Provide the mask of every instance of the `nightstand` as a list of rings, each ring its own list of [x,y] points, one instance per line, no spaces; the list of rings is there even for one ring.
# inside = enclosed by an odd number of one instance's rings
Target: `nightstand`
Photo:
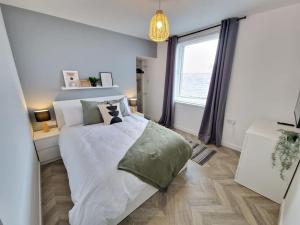
[[[58,142],[59,134],[59,129],[57,128],[51,128],[49,132],[39,131],[34,132],[33,137],[37,153],[38,156],[41,163],[42,164],[44,164],[60,159],[60,154]]]

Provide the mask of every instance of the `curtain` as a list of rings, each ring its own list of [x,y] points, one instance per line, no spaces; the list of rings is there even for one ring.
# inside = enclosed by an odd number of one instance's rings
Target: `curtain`
[[[178,41],[178,37],[176,36],[171,36],[168,41],[167,60],[166,67],[165,82],[164,93],[163,108],[162,115],[159,121],[159,124],[169,128],[173,128],[174,122],[174,100],[173,91],[174,83],[176,55],[176,50]]]
[[[219,147],[221,144],[223,128],[226,103],[230,79],[237,36],[239,24],[239,18],[231,18],[222,21],[221,28],[216,56],[210,85],[207,100],[201,125],[199,132],[199,139],[208,144],[214,144]]]

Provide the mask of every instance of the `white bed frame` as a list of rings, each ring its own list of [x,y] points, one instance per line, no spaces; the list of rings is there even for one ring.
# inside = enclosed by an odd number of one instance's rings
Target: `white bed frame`
[[[118,224],[129,215],[136,209],[140,206],[157,192],[159,190],[151,186],[147,186],[140,195],[137,196],[135,200],[129,203],[125,212],[114,220],[109,221],[108,224],[109,225],[116,225]],[[187,168],[187,164],[185,164],[185,165],[180,171],[178,174],[182,173]]]
[[[123,95],[120,95],[116,96],[110,96],[94,98],[81,99],[58,101],[53,102],[54,110],[56,115],[56,119],[58,127],[61,128],[65,124],[63,115],[62,110],[61,108],[66,107],[67,107],[72,104],[72,105],[77,104],[81,105],[80,100],[93,101],[104,101],[117,100],[122,98],[126,96]],[[108,221],[108,225],[116,225],[118,224],[135,210],[158,191],[159,190],[151,186],[148,186],[136,197],[137,198],[129,203],[125,212],[115,219]],[[187,165],[186,165],[180,170],[179,174],[186,169]]]
[[[159,190],[151,186],[147,186],[135,199],[128,204],[125,212],[115,219],[110,221],[108,221],[108,225],[116,225],[118,224],[134,211],[136,209],[140,206],[147,200],[151,197]]]

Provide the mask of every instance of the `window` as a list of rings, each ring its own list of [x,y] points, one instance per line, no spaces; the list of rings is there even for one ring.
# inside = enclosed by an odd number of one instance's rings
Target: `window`
[[[180,102],[199,105],[205,105],[208,93],[212,72],[215,59],[218,42],[218,33],[214,33],[207,35],[203,36],[190,40],[182,42],[178,44],[177,55],[176,71],[175,94],[175,101]]]

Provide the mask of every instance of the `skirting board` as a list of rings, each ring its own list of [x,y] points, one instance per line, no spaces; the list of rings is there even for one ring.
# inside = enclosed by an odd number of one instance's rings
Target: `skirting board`
[[[239,145],[231,144],[232,143],[222,141],[222,146],[229,148],[236,151],[240,152],[242,151],[242,147],[238,146]],[[198,136],[198,132],[197,134],[196,132],[189,129],[183,128],[185,127],[175,126],[176,129],[180,130],[193,135]]]
[[[241,152],[242,148],[240,146],[227,142],[222,141],[222,146],[229,148],[233,150]],[[178,126],[175,125],[176,130],[177,129],[193,135],[198,136],[198,132],[197,134],[196,132],[186,128]]]
[[[222,146],[241,152],[242,148],[242,147],[231,143],[222,141]],[[174,127],[177,129],[182,131],[193,135],[198,136],[198,133],[196,131],[190,130],[190,129],[179,126],[178,127],[175,123]],[[145,118],[147,116],[147,118],[151,118],[151,116],[146,115],[145,114]]]
[[[222,141],[222,146],[229,148],[233,150],[241,152],[242,148],[242,147],[239,146],[231,143]]]
[[[39,178],[38,176],[39,188],[38,192],[39,198],[39,225],[42,225],[42,197],[41,197],[42,195],[41,190],[42,192],[41,187],[41,165],[39,161],[38,170],[38,174]]]
[[[181,130],[182,131],[193,135],[198,136],[198,133],[189,129],[175,125],[174,124],[175,129]]]

